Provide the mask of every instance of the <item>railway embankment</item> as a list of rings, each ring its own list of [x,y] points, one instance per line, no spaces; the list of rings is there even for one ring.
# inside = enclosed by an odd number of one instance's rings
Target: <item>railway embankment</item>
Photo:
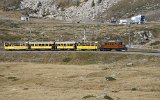
[[[51,64],[73,64],[77,65],[94,64],[108,64],[113,63],[119,61],[134,62],[135,60],[139,62],[139,63],[145,60],[147,62],[156,62],[160,61],[160,57],[158,56],[149,55],[135,54],[116,53],[96,52],[71,52],[73,51],[67,52],[63,52],[59,51],[53,52],[48,52],[38,51],[40,52],[32,51],[23,52],[21,51],[14,52],[10,51],[12,52],[1,52],[0,55],[0,62],[25,62],[34,63]]]

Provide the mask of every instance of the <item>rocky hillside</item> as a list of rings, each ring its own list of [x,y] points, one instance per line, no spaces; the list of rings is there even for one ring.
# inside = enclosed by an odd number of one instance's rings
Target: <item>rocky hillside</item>
[[[21,9],[25,9],[26,8],[30,9],[29,15],[35,17],[47,17],[55,19],[71,21],[92,20],[97,17],[97,15],[101,14],[106,11],[106,9],[110,8],[113,4],[117,4],[116,3],[121,0],[59,0],[61,1],[55,0],[23,0],[21,3]]]
[[[19,10],[19,7],[22,13],[28,15],[32,17],[46,17],[54,19],[70,21],[77,21],[75,22],[84,21],[89,21],[97,19],[104,20],[108,20],[112,18],[112,17],[117,18],[127,18],[133,16],[133,15],[142,14],[147,16],[147,20],[153,20],[155,21],[160,20],[159,16],[160,14],[160,0],[1,0],[0,3],[0,8],[4,10],[12,10],[10,9]]]
[[[29,15],[35,17],[47,17],[55,19],[71,21],[79,21],[94,20],[98,18],[104,20],[104,19],[107,20],[112,18],[113,17],[120,18],[124,18],[132,16],[138,14],[142,14],[147,16],[148,20],[159,20],[160,10],[160,1],[158,0],[149,0],[151,1],[145,0],[129,0],[131,1],[125,0],[23,0],[22,2],[21,0],[20,8],[22,9],[26,9],[26,8],[30,10]]]

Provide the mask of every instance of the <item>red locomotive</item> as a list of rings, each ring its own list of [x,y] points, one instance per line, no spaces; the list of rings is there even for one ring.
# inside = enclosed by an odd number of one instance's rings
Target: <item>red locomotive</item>
[[[124,45],[122,41],[111,40],[103,44],[99,47],[100,51],[109,51],[113,50],[120,51],[126,51],[127,49],[128,48]]]

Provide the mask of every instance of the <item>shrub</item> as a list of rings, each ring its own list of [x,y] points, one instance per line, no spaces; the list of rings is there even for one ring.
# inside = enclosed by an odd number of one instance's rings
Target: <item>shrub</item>
[[[96,97],[92,95],[88,95],[86,96],[85,96],[81,99],[88,99],[86,98]]]
[[[152,43],[151,42],[150,46],[157,45],[159,45],[160,43],[160,41],[156,41]]]
[[[64,58],[63,61],[63,62],[67,63],[71,61],[71,58],[67,57],[68,58]]]
[[[109,81],[115,81],[116,79],[112,77],[106,77],[106,80]]]
[[[106,95],[103,97],[108,100],[112,100],[114,99]]]

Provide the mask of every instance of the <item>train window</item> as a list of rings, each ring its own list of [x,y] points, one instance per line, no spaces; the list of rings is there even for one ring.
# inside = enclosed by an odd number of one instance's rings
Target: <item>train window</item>
[[[35,46],[40,46],[37,44],[35,44]]]
[[[49,46],[52,46],[52,44],[49,44]]]
[[[19,46],[19,44],[13,44],[13,46]]]
[[[5,44],[5,46],[11,46],[9,44]]]
[[[42,46],[45,46],[45,44],[42,44]]]

